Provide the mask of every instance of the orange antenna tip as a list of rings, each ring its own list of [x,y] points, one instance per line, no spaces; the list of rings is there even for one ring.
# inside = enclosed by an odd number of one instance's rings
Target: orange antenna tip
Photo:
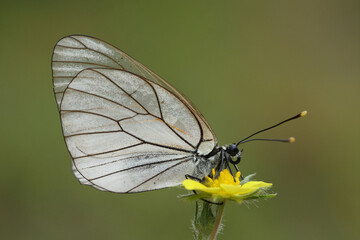
[[[307,115],[307,111],[303,111],[300,113],[300,117],[304,117],[303,116]]]
[[[289,143],[294,143],[296,139],[293,137],[291,137],[288,139]]]

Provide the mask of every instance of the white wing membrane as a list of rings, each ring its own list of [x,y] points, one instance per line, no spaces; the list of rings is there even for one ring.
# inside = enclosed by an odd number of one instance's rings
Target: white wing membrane
[[[181,149],[186,150],[190,152],[196,149],[183,141],[184,140],[175,134],[177,130],[171,129],[173,128],[167,126],[164,121],[158,118],[154,117],[150,115],[139,115],[133,118],[127,119],[120,122],[120,124],[123,130],[132,135],[134,135],[146,142],[154,143],[158,145],[167,146],[173,148]]]
[[[138,113],[134,110],[138,110],[139,113],[144,111],[140,108],[136,109],[132,108],[127,108],[109,99],[104,98],[98,95],[92,95],[92,94],[75,89],[70,89],[70,87],[67,91],[67,95],[63,99],[63,106],[68,106],[61,111],[86,111],[90,113],[97,114],[112,119],[121,119],[134,116]],[[127,99],[127,106],[136,106],[136,104],[130,104],[132,103],[131,99]],[[75,102],[77,104],[72,104]]]
[[[156,91],[158,95],[160,106],[162,110],[162,114],[164,121],[168,123],[176,129],[183,139],[187,141],[195,147],[201,140],[201,134],[199,124],[196,120],[193,114],[189,109],[185,108],[182,102],[178,101],[174,95],[168,93],[165,89],[153,84]],[[186,129],[186,131],[180,130],[182,129]]]
[[[78,111],[74,112],[68,111],[61,111],[61,116],[62,120],[64,137],[69,137],[75,135],[85,134],[98,133],[112,131],[121,131],[121,129],[117,123],[113,120],[94,114],[87,112]]]
[[[103,132],[105,133],[79,135],[66,138],[66,142],[70,152],[74,158],[91,155],[104,153],[133,146],[142,142],[139,140],[123,132]],[[76,160],[74,165],[77,165]]]
[[[127,193],[145,191],[179,185],[184,179],[184,173],[190,172],[194,171],[195,165],[191,161],[191,157],[187,157],[185,158],[178,158],[160,162],[155,159],[154,158],[155,164],[145,164],[137,165],[136,167],[128,168],[111,173],[98,178],[90,179],[90,181],[98,186],[106,186],[106,189],[115,192],[123,192]],[[144,173],[141,175],[138,173]]]
[[[166,99],[166,90],[130,73],[114,69],[86,69],[79,73],[69,84],[64,93],[60,108],[63,130],[67,146],[73,158],[75,169],[75,175],[80,175],[86,179],[88,184],[92,184],[104,190],[116,192],[135,192],[156,189],[170,186],[180,184],[186,174],[192,174],[195,166],[194,157],[195,147],[200,140],[200,134],[199,125],[194,116],[188,112],[183,124],[180,124],[182,119],[167,121],[172,113],[183,114],[187,111],[184,105],[173,97]],[[170,169],[174,177],[169,181],[161,182],[165,169]],[[162,96],[163,101],[173,105],[171,109],[173,113],[166,109],[166,104],[160,104],[160,99],[155,96]],[[186,171],[176,175],[175,171],[183,165],[187,165]],[[192,137],[192,144],[183,138],[184,133]],[[151,188],[145,190],[142,183],[152,182]],[[157,150],[155,152],[149,151],[149,146]],[[116,153],[115,156],[109,156],[110,153]],[[163,114],[168,117],[162,119]],[[142,145],[148,145],[147,149]],[[177,126],[171,125],[170,122]],[[135,86],[131,86],[133,82]],[[147,93],[135,95],[139,93]]]
[[[216,144],[216,139],[207,122],[193,105],[171,86],[144,66],[121,51],[102,41],[94,38],[83,36],[68,36],[58,42],[54,49],[52,66],[53,72],[54,90],[60,113],[65,140],[70,153],[73,159],[73,168],[74,174],[81,183],[90,185],[101,190],[123,193],[138,192],[151,190],[178,185],[184,180],[186,174],[192,175],[196,169],[195,160],[195,153],[206,154],[210,152]]]

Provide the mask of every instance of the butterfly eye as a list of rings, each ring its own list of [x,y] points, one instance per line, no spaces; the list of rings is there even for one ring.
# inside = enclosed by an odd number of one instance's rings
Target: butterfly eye
[[[231,144],[227,147],[226,152],[229,153],[233,158],[237,153],[238,155],[239,151],[238,147],[234,144]]]

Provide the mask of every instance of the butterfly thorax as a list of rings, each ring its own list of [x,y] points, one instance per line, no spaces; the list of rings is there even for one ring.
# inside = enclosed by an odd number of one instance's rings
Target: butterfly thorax
[[[209,175],[212,169],[215,169],[217,173],[221,172],[223,169],[228,168],[230,163],[234,165],[238,164],[241,159],[241,152],[235,144],[231,144],[226,146],[218,146],[213,149],[213,151],[206,155],[195,156],[196,162],[196,169],[195,176],[201,179]]]

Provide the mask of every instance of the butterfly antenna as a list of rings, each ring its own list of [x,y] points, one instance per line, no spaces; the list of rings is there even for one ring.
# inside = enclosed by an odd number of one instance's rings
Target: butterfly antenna
[[[240,144],[241,144],[253,141],[273,141],[280,142],[291,143],[295,142],[295,138],[294,137],[290,137],[287,139],[278,139],[262,138],[253,139],[245,140],[241,141]]]
[[[291,137],[287,139],[253,139],[247,140],[250,138],[258,134],[276,127],[285,123],[292,120],[305,116],[307,113],[307,111],[302,111],[302,112],[296,115],[281,122],[269,127],[254,133],[238,142],[236,145],[237,146],[242,143],[253,141],[263,140],[264,141],[274,141],[283,142],[287,142],[291,143],[295,141],[295,138]]]

